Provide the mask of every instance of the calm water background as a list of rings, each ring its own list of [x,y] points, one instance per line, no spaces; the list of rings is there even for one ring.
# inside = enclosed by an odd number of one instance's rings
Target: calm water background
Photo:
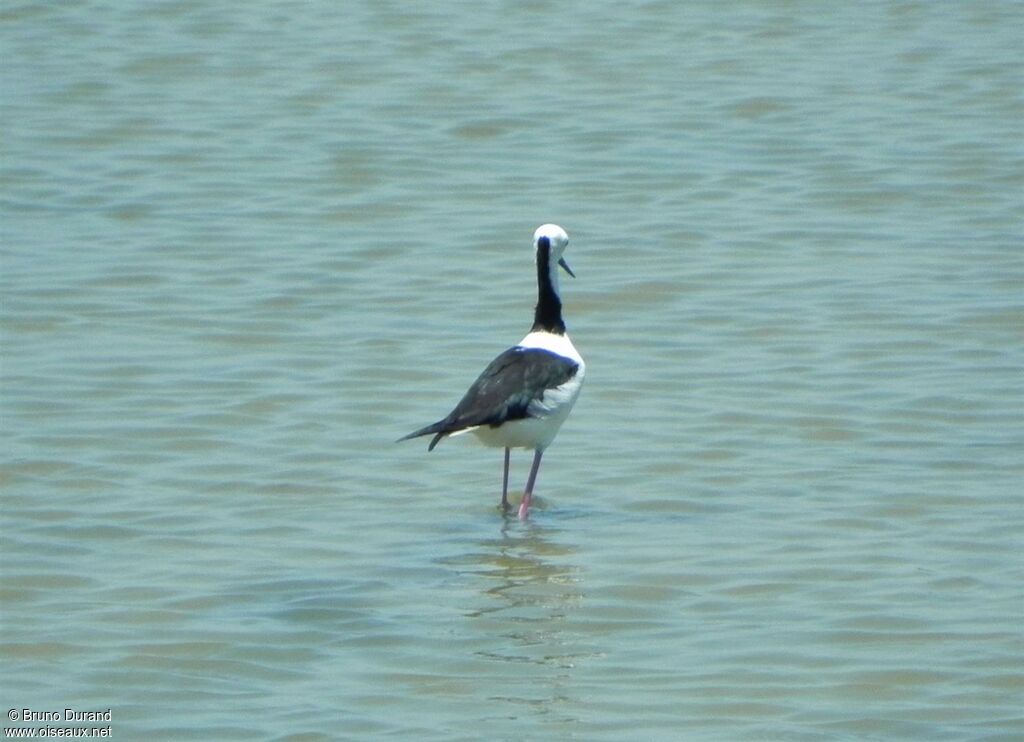
[[[1009,740],[1024,737],[1024,513],[1024,156],[1020,3],[551,2],[224,4],[195,2],[8,2],[2,6],[2,686],[2,708],[111,709],[118,739],[846,739]],[[589,364],[586,389],[540,472],[540,504],[528,524],[499,516],[500,453],[455,439],[428,455],[422,441],[395,446],[393,439],[444,414],[488,360],[528,330],[534,298],[531,231],[545,220],[566,226],[577,280],[563,282],[570,332]],[[513,484],[523,487],[529,454],[514,458]]]

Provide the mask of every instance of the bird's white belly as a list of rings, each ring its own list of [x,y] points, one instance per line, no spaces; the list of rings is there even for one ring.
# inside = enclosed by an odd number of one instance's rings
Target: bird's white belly
[[[564,415],[561,419],[549,418],[544,419],[526,418],[507,422],[498,427],[482,426],[473,428],[471,432],[485,445],[491,447],[541,449],[546,448],[554,438],[564,419]]]

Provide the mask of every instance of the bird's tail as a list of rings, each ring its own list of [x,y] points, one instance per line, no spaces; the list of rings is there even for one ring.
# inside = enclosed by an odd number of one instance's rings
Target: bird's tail
[[[446,425],[446,421],[442,420],[415,431],[396,440],[398,442],[426,435],[435,434],[428,447],[428,451],[432,451],[439,441],[450,432]]]

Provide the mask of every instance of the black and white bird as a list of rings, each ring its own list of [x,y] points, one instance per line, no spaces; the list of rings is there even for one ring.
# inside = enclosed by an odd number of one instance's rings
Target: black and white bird
[[[569,240],[566,232],[557,224],[544,224],[534,232],[538,289],[538,298],[532,330],[516,345],[497,356],[470,387],[461,400],[445,418],[399,439],[403,440],[433,434],[428,450],[432,450],[442,438],[471,431],[484,445],[504,448],[504,468],[501,503],[503,510],[509,510],[508,489],[510,448],[525,448],[534,450],[533,462],[518,513],[520,520],[527,517],[543,453],[553,440],[575,404],[584,379],[585,363],[566,333],[559,292],[558,267],[575,277],[563,255]]]

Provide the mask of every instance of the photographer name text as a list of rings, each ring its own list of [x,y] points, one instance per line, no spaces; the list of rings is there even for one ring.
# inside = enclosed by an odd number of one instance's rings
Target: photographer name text
[[[8,720],[25,723],[38,722],[98,722],[102,721],[109,722],[113,719],[111,709],[99,711],[84,711],[66,708],[61,711],[40,711],[25,708],[21,709],[9,709]]]

